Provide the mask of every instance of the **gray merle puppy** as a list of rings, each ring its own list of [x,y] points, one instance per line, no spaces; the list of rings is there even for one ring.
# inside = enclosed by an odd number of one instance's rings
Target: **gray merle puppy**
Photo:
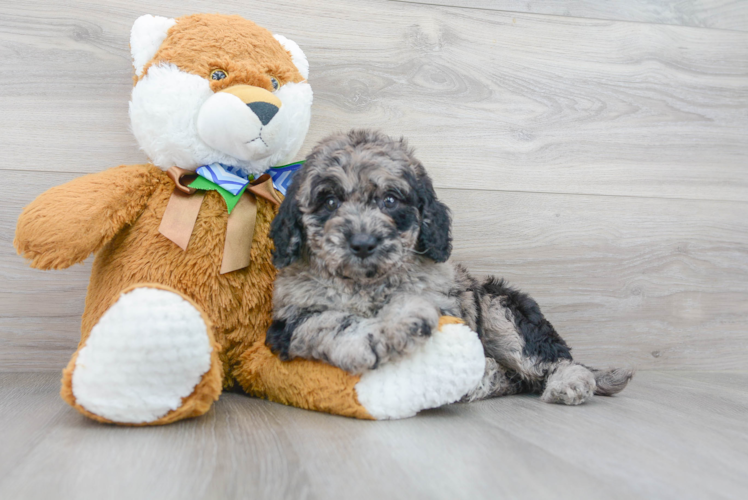
[[[568,346],[545,318],[534,300],[492,276],[479,283],[461,266],[446,262],[451,254],[450,217],[448,208],[437,199],[430,178],[403,138],[397,140],[375,131],[355,130],[345,134],[332,135],[317,145],[295,176],[270,230],[275,244],[274,263],[280,270],[274,287],[274,320],[267,334],[266,344],[283,359],[304,358],[320,360],[354,373],[365,372],[413,350],[437,328],[440,315],[460,316],[480,337],[486,357],[486,369],[482,383],[463,399],[472,400],[531,391],[541,393],[543,401],[573,405],[582,403],[594,394],[611,395],[623,390],[634,372],[626,369],[595,370],[574,362]]]

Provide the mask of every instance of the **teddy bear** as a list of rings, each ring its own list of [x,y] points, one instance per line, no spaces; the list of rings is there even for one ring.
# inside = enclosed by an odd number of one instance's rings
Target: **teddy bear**
[[[132,132],[151,163],[121,166],[84,176],[46,191],[24,209],[18,220],[14,245],[35,269],[64,269],[95,254],[82,320],[80,344],[62,374],[61,398],[88,417],[101,422],[129,425],[159,425],[205,414],[223,390],[239,386],[246,394],[306,409],[365,419],[401,418],[457,400],[480,382],[485,363],[481,345],[475,333],[455,319],[443,318],[439,329],[418,352],[359,376],[313,360],[281,361],[265,344],[265,334],[271,322],[273,281],[277,272],[271,261],[273,244],[267,233],[297,164],[288,164],[301,148],[310,124],[312,97],[306,56],[296,43],[237,15],[197,14],[174,19],[148,15],[136,19],[131,31],[130,47],[135,74],[129,110]]]

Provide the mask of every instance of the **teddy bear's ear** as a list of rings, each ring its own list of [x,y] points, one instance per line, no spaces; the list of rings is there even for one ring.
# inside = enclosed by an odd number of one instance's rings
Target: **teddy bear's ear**
[[[275,34],[274,38],[291,54],[293,63],[297,68],[304,79],[308,79],[309,71],[309,64],[306,56],[297,43],[285,37],[286,36]]]
[[[157,16],[147,15],[143,15],[136,20],[131,30],[130,44],[132,60],[137,76],[142,76],[144,67],[155,55],[167,35],[168,30],[176,23],[176,19]]]

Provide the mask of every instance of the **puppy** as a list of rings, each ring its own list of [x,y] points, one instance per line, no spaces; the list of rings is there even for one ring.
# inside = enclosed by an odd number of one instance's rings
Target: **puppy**
[[[573,405],[583,403],[594,394],[611,395],[623,390],[634,372],[622,368],[606,371],[590,369],[573,361],[569,347],[544,317],[535,300],[491,276],[480,283],[461,266],[447,262],[451,252],[450,217],[448,208],[438,200],[429,177],[404,139],[397,140],[375,131],[358,130],[331,136],[317,145],[295,176],[269,232],[275,244],[274,263],[280,270],[274,288],[274,318],[266,338],[267,345],[284,360],[295,358],[317,359],[354,373],[364,372],[412,351],[437,328],[440,315],[460,316],[481,338],[486,357],[486,369],[482,383],[463,399],[472,400],[531,391],[541,393],[543,401]]]

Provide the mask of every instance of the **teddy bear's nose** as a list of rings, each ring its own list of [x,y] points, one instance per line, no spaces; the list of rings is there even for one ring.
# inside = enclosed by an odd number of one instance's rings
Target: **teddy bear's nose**
[[[260,120],[263,126],[268,124],[277,113],[279,110],[279,108],[273,104],[259,101],[260,102],[251,102],[246,104],[256,115]]]
[[[263,126],[267,125],[274,117],[282,106],[282,102],[279,97],[263,88],[243,84],[239,84],[217,91],[220,93],[224,93],[233,95],[239,98],[259,119]]]

